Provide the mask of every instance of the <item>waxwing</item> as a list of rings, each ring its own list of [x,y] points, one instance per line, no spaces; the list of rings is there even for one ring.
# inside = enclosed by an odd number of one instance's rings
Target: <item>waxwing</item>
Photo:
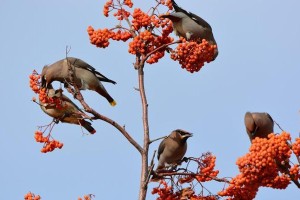
[[[116,103],[112,97],[108,93],[100,81],[116,84],[115,81],[109,79],[100,73],[94,68],[87,63],[80,59],[72,57],[68,57],[58,61],[50,65],[43,68],[41,76],[42,80],[42,87],[46,87],[54,81],[59,81],[66,84],[70,84],[69,71],[69,65],[74,69],[74,81],[77,86],[81,91],[87,89],[95,91],[101,95],[101,96],[105,97],[112,106],[116,106]]]
[[[246,112],[244,119],[246,130],[251,142],[255,137],[266,138],[267,138],[268,134],[273,133],[274,123],[273,119],[272,118],[268,113],[262,112],[263,113],[255,112]]]
[[[187,11],[177,5],[177,3],[173,0],[172,0],[172,4],[174,8],[175,12],[174,12],[170,14],[161,15],[160,17],[165,18],[169,18],[173,23],[173,28],[175,32],[176,35],[183,37],[188,40],[196,40],[200,39],[200,40],[204,39],[208,41],[211,45],[217,45],[217,44],[214,38],[211,26],[203,19],[195,14]],[[217,57],[218,53],[218,48],[216,48],[214,53],[214,57],[213,60]]]
[[[48,87],[47,96],[55,99],[55,98],[60,100],[60,105],[59,109],[55,103],[42,103],[40,100],[40,106],[43,111],[48,115],[52,117],[56,120],[65,123],[75,124],[83,126],[84,128],[92,134],[93,134],[97,131],[91,126],[91,123],[83,119],[83,117],[87,115],[81,111],[79,107],[74,103],[66,96],[62,93],[62,89],[54,90],[51,85],[48,85]]]
[[[172,131],[172,133],[160,143],[158,150],[158,157],[157,155],[158,160],[158,164],[157,169],[162,169],[169,166],[170,165],[176,164],[180,164],[180,162],[184,156],[186,152],[187,148],[187,139],[192,136],[192,134],[186,131],[179,129]]]

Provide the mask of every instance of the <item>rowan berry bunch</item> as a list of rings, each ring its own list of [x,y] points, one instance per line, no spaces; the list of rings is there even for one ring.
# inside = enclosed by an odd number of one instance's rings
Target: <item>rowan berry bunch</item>
[[[238,165],[240,172],[241,173],[231,180],[229,186],[218,194],[221,196],[230,196],[229,200],[233,198],[237,199],[251,199],[255,198],[257,192],[259,187],[269,187],[277,189],[285,189],[289,185],[291,180],[296,181],[299,177],[299,169],[297,164],[291,168],[289,161],[292,152],[288,144],[291,138],[289,133],[283,132],[280,135],[276,135],[272,133],[268,135],[268,138],[256,138],[254,139],[248,153],[244,156],[238,159],[236,164]]]
[[[41,85],[40,76],[37,72],[35,69],[31,75],[29,75],[30,83],[30,87],[35,93],[39,95],[39,102],[42,104],[47,104],[53,106],[57,109],[61,109],[65,108],[66,104],[63,104],[60,98],[53,98],[48,96],[48,92],[46,88],[42,88]],[[34,97],[31,99],[35,102],[36,102],[36,98]]]
[[[180,190],[176,190],[174,189],[175,187],[168,185],[166,181],[165,180],[161,180],[159,186],[154,188],[153,187],[152,194],[157,194],[158,196],[157,200],[182,200],[186,199],[195,200],[215,200],[219,199],[217,195],[210,195],[206,196],[202,194],[196,195],[194,189],[193,189],[190,187],[186,187]]]
[[[30,81],[29,82],[30,87],[33,91],[34,92],[37,94],[39,94],[40,86],[40,76],[35,69],[29,76]]]
[[[157,198],[157,200],[166,200],[164,199],[173,200],[178,200],[179,198],[179,193],[173,191],[173,187],[168,185],[165,180],[161,180],[159,186],[155,188],[153,188],[152,193],[152,194],[156,194],[160,197]]]
[[[115,10],[114,16],[121,22],[116,28],[108,29],[102,29],[94,30],[94,28],[90,26],[88,28],[88,32],[90,39],[91,43],[101,48],[105,48],[109,46],[109,39],[120,41],[118,40],[126,41],[132,38],[132,40],[129,44],[129,53],[141,56],[144,61],[150,64],[156,63],[159,59],[163,57],[167,48],[168,44],[170,44],[175,40],[168,35],[173,31],[172,22],[168,19],[160,19],[156,13],[158,5],[171,5],[171,1],[157,1],[157,5],[153,11],[149,13],[145,13],[139,8],[135,8],[132,13],[125,9],[125,6],[131,8],[133,5],[131,1],[110,0],[105,3],[104,8],[104,15],[109,16],[108,14],[113,10]],[[128,23],[128,27],[123,27],[121,23],[124,19]]]
[[[92,194],[87,194],[89,195],[84,195],[84,197],[83,198],[79,197],[78,200],[91,200],[96,196]]]
[[[170,10],[174,9],[173,8],[172,1],[170,0],[160,0],[160,3],[167,6],[169,9]]]
[[[294,143],[292,145],[292,149],[295,155],[299,157],[300,155],[300,138],[296,138]]]
[[[195,41],[187,41],[183,38],[181,38],[182,41],[171,54],[171,59],[178,61],[181,65],[181,67],[192,73],[197,72],[203,67],[205,62],[209,62],[213,60],[214,52],[216,47],[215,45],[211,45],[204,39],[199,43]]]
[[[41,199],[40,195],[35,195],[34,193],[30,192],[28,192],[28,193],[24,195],[24,199],[27,200],[40,200]]]
[[[63,143],[60,142],[54,139],[53,138],[51,135],[51,130],[53,127],[50,130],[50,131],[47,136],[43,136],[43,132],[39,130],[35,131],[34,137],[36,141],[37,142],[42,143],[44,144],[42,149],[41,150],[42,153],[46,153],[54,151],[57,148],[61,149],[63,147]]]
[[[179,168],[175,170],[159,172],[157,173],[158,177],[164,178],[160,182],[159,186],[153,189],[152,194],[158,194],[159,198],[157,199],[182,199],[180,198],[187,199],[216,199],[219,197],[216,195],[212,195],[210,192],[208,196],[205,196],[203,190],[204,188],[202,183],[208,181],[217,180],[221,182],[227,182],[227,179],[221,179],[217,178],[219,171],[214,169],[215,165],[216,158],[209,151],[198,158],[188,158],[184,160],[188,162],[186,168]],[[170,177],[171,183],[176,184],[176,187],[172,186],[168,186],[166,182],[167,177]],[[200,185],[202,188],[202,190],[197,196],[195,188],[196,185]],[[194,173],[192,169],[196,164],[196,169]],[[186,183],[194,187],[186,187]]]
[[[125,6],[128,6],[126,7],[132,8],[133,6],[133,4],[131,0],[126,0],[120,1],[122,0],[116,0],[116,4],[115,5],[114,0],[108,0],[105,4],[103,10],[103,12],[104,16],[108,17],[109,16],[109,12],[113,11],[112,10],[116,9],[118,14],[119,10],[124,10],[124,11],[126,10],[122,9],[124,5]],[[120,20],[123,20],[123,16],[122,15]],[[116,12],[115,14],[114,12],[114,16],[117,16]],[[117,10],[118,6],[120,9],[118,9]]]
[[[209,153],[203,155],[201,155],[203,156],[197,159],[199,163],[198,169],[196,177],[197,181],[202,182],[204,182],[209,181],[218,176],[219,170],[214,170],[215,165],[216,157]]]

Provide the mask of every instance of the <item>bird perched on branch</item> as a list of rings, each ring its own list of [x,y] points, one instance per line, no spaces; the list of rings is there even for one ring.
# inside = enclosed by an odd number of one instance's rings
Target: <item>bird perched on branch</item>
[[[71,101],[68,97],[63,94],[61,89],[55,90],[54,90],[51,85],[52,84],[48,85],[48,89],[47,96],[54,99],[58,99],[59,101],[60,107],[58,108],[56,103],[45,103],[39,102],[40,104],[41,109],[48,115],[58,121],[65,123],[75,124],[83,126],[84,128],[92,134],[93,134],[97,131],[91,126],[91,123],[82,118],[88,116],[83,112],[80,109],[76,104]]]
[[[251,141],[256,137],[263,138],[267,138],[268,136],[268,134],[273,133],[274,123],[273,119],[272,118],[269,114],[264,112],[262,113],[257,112],[249,113],[251,112],[246,112],[244,119],[244,121],[246,128],[247,133]]]
[[[42,81],[42,87],[46,87],[54,81],[58,81],[62,82],[66,84],[72,84],[70,79],[69,72],[70,72],[69,67],[73,70],[74,76],[74,82],[79,89],[83,90],[87,89],[96,91],[98,93],[102,96],[105,97],[112,106],[115,106],[116,104],[115,100],[110,96],[100,81],[116,84],[116,82],[107,78],[90,65],[82,60],[77,58],[71,57],[66,58],[58,61],[48,66],[44,67],[41,74]]]
[[[162,169],[169,166],[169,165],[176,164],[180,164],[180,162],[184,156],[186,152],[187,148],[187,139],[192,136],[192,134],[186,131],[179,129],[172,131],[172,133],[160,143],[158,150],[158,157],[157,155],[158,160],[158,164],[157,169]]]
[[[175,12],[174,12],[170,14],[161,15],[160,17],[164,18],[168,18],[172,21],[174,30],[176,35],[183,37],[187,40],[200,40],[204,39],[208,41],[211,45],[217,45],[217,44],[214,38],[211,26],[203,19],[197,15],[193,13],[189,12],[178,6],[176,2],[172,0],[172,4],[174,8]],[[213,60],[217,57],[218,53],[218,49],[216,47],[215,50]]]

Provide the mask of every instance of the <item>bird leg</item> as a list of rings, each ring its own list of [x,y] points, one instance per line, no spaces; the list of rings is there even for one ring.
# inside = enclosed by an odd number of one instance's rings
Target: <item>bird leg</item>
[[[53,122],[57,124],[58,124],[60,120],[56,118],[53,118]]]

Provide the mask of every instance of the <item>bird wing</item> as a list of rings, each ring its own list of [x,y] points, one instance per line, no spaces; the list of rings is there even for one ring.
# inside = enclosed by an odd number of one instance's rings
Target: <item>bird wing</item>
[[[248,112],[245,115],[245,123],[246,129],[248,134],[252,134],[250,135],[253,136],[257,130],[258,128],[256,124],[255,119],[253,117],[252,113]]]
[[[81,109],[69,98],[63,94],[62,93],[61,100],[71,103],[77,110],[81,112]]]
[[[175,11],[177,12],[181,12],[187,15],[188,16],[194,21],[201,26],[207,28],[211,29],[211,26],[203,19],[197,15],[191,12],[189,12],[178,6],[176,2],[173,0],[172,0],[172,4],[174,8]]]
[[[93,67],[87,63],[80,59],[76,58],[69,57],[66,59],[69,59],[72,65],[76,66],[76,67],[84,69],[89,71],[93,73],[99,80],[99,81],[108,82],[115,84],[116,84],[116,82],[108,78],[99,72]]]
[[[274,125],[274,121],[271,116],[267,113],[266,114],[267,116],[272,122]]]
[[[165,148],[165,144],[166,138],[164,139],[163,140],[160,144],[158,148],[157,160],[158,159],[159,161],[160,156],[163,152]]]

